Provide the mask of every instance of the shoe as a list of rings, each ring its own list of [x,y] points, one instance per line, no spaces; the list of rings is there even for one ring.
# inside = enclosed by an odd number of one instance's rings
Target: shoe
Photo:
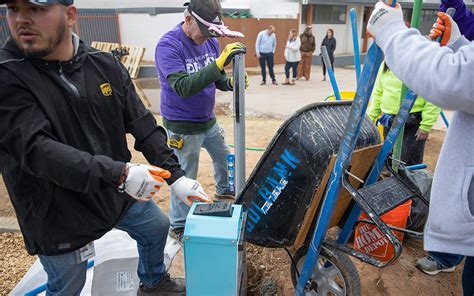
[[[226,190],[225,192],[221,194],[216,192],[214,196],[215,198],[220,199],[235,199],[235,194]]]
[[[170,229],[168,234],[169,234],[170,237],[174,239],[180,244],[182,245],[183,241],[184,229],[184,227],[177,227],[179,228]]]
[[[273,81],[272,82],[273,85],[278,85],[277,81],[275,80]]]
[[[290,85],[289,79],[285,79],[284,83],[281,84],[283,85]]]
[[[295,79],[292,79],[290,85],[295,85]]]
[[[186,289],[185,280],[181,278],[171,278],[168,273],[163,276],[157,287],[151,288],[148,287],[141,282],[140,282],[138,291],[137,292],[137,296],[186,296]]]
[[[326,81],[326,77],[325,76],[322,80],[322,81]]]
[[[261,85],[265,85],[266,83],[266,81],[263,81],[259,84]]]
[[[448,273],[456,271],[455,270],[455,266],[454,266],[450,268],[444,268],[431,257],[430,256],[426,256],[417,260],[416,266],[418,269],[426,274],[431,275],[436,275],[439,273],[444,272]]]

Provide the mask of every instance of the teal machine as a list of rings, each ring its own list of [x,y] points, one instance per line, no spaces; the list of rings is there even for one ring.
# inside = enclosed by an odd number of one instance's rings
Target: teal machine
[[[187,296],[195,295],[206,296],[246,295],[246,264],[245,241],[244,237],[246,217],[241,205],[232,205],[228,203],[219,202],[214,204],[198,203],[193,204],[187,217],[183,239],[184,243],[184,250]]]

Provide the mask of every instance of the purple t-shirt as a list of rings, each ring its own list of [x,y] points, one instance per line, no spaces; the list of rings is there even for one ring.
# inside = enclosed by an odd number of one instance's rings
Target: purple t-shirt
[[[182,120],[198,122],[206,122],[215,117],[214,110],[216,87],[214,83],[212,83],[200,92],[190,97],[180,97],[172,88],[167,81],[167,77],[171,74],[180,72],[195,73],[214,61],[219,56],[219,45],[216,38],[209,39],[202,45],[197,45],[189,38],[185,34],[182,29],[182,24],[179,24],[170,31],[165,34],[158,42],[155,53],[155,62],[161,86],[161,100],[160,105],[161,111],[161,115],[168,120]]]

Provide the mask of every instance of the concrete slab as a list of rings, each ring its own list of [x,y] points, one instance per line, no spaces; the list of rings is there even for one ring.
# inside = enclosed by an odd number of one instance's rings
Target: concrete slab
[[[11,232],[19,232],[20,230],[19,225],[16,218],[14,217],[0,217],[0,233]]]

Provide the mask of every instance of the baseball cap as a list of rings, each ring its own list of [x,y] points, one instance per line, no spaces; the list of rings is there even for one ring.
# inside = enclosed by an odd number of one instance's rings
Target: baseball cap
[[[188,11],[197,21],[200,29],[203,35],[207,37],[217,37],[216,33],[212,30],[209,30],[210,27],[219,26],[223,26],[222,15],[222,10],[221,5],[219,0],[192,0],[184,4],[184,6],[187,6]]]
[[[74,0],[30,0],[29,2],[33,4],[40,5],[47,5],[58,4],[62,4],[66,6],[72,5],[74,2]],[[12,1],[10,0],[0,0],[0,6],[1,4],[5,4]]]

